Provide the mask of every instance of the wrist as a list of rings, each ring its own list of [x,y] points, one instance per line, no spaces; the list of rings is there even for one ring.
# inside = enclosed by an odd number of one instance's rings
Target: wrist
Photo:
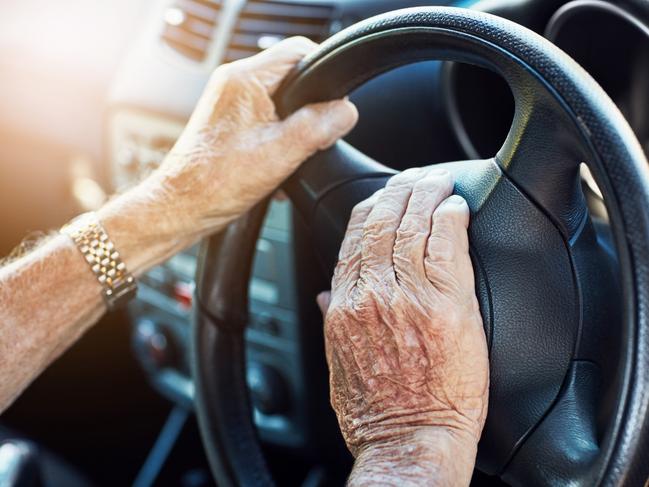
[[[145,180],[133,189],[114,198],[97,211],[97,216],[131,273],[138,276],[153,266],[161,262],[175,253],[190,245],[200,237],[188,230],[193,227],[190,221],[191,215],[182,216],[174,211],[173,206],[165,202],[165,198],[160,188],[150,180]]]
[[[477,450],[477,436],[463,430],[441,427],[418,427],[383,440],[364,445],[358,449],[353,470],[349,480],[349,486],[385,484],[418,485],[469,485],[472,476]]]

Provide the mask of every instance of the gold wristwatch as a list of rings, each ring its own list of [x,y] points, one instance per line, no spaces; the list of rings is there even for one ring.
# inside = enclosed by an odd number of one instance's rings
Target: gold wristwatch
[[[117,250],[94,212],[80,215],[62,228],[60,232],[70,237],[83,255],[91,270],[103,288],[102,295],[108,309],[112,311],[120,307],[135,296],[137,289],[137,284],[135,279],[128,271]]]

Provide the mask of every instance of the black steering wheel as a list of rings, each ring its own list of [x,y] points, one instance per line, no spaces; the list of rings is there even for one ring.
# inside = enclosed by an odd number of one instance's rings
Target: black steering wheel
[[[307,103],[340,97],[382,72],[411,62],[435,59],[473,63],[499,73],[509,84],[515,99],[515,118],[505,143],[493,159],[445,163],[445,168],[456,174],[456,191],[468,201],[472,214],[470,237],[477,291],[489,343],[491,374],[489,413],[478,453],[477,468],[513,484],[643,485],[649,475],[649,222],[649,182],[647,160],[623,116],[592,78],[558,48],[529,30],[501,18],[471,10],[433,7],[404,10],[382,15],[354,25],[330,39],[298,66],[275,97],[281,116]],[[193,343],[193,368],[198,418],[209,461],[219,485],[272,485],[272,481],[255,434],[245,382],[243,333],[246,325],[247,289],[255,243],[264,211],[263,204],[206,243],[200,266]],[[308,160],[284,186],[291,199],[307,221],[326,269],[331,272],[352,206],[383,186],[393,171],[341,142]],[[611,252],[601,243],[583,196],[579,178],[581,162],[587,163],[605,198],[616,251]]]

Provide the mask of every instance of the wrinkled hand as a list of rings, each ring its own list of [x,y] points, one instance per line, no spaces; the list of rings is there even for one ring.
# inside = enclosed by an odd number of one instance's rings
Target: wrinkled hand
[[[325,327],[327,359],[330,369],[331,402],[337,414],[344,438],[354,456],[383,445],[395,445],[402,449],[416,436],[417,444],[430,433],[431,442],[440,443],[440,432],[451,435],[473,455],[467,472],[470,478],[477,443],[485,420],[488,394],[488,355],[482,321],[474,289],[474,276],[468,249],[469,208],[461,196],[451,196],[454,181],[448,172],[437,169],[412,169],[392,178],[384,189],[356,207],[351,216],[333,279],[331,294],[318,296],[321,309],[326,310]],[[439,462],[459,462],[461,457],[447,451],[431,455]],[[400,450],[402,454],[419,450]]]
[[[305,38],[290,38],[253,57],[217,68],[211,77],[184,131],[159,168],[142,182],[102,207],[98,214],[104,226],[115,242],[130,270],[138,275],[208,234],[220,230],[272,192],[310,155],[331,145],[355,125],[358,115],[354,106],[345,99],[306,106],[280,121],[271,97],[285,76],[303,57],[318,46]]]
[[[152,189],[154,194],[163,196],[168,205],[169,218],[173,224],[183,224],[186,231],[214,230],[242,214],[263,198],[268,195],[306,159],[315,152],[331,145],[355,125],[358,112],[348,100],[340,100],[306,106],[284,120],[279,120],[271,96],[292,67],[317,45],[305,38],[296,37],[286,40],[253,57],[220,67],[215,70],[184,132],[153,179],[161,187]]]

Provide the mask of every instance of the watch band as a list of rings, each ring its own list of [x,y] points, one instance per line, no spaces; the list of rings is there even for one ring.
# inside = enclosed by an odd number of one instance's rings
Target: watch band
[[[118,252],[100,222],[95,213],[91,212],[80,215],[62,228],[60,232],[70,237],[84,257],[103,289],[102,296],[109,310],[114,310],[120,307],[136,295],[137,285],[135,278],[128,271]]]

